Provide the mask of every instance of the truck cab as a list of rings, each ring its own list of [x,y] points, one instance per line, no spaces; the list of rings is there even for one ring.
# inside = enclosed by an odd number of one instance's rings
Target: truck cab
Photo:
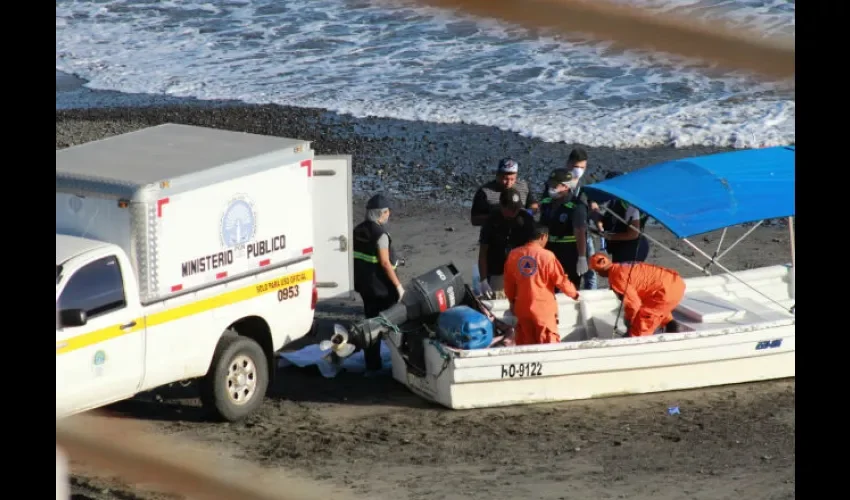
[[[57,235],[56,278],[56,303],[57,317],[56,346],[57,358],[57,411],[62,412],[70,408],[98,406],[133,396],[137,391],[144,375],[145,329],[136,281],[131,269],[130,262],[122,250],[115,245],[89,239],[65,235]],[[109,353],[109,371],[106,370],[105,352]]]

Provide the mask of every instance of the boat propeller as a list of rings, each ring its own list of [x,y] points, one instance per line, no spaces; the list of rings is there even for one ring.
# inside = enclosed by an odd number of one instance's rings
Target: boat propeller
[[[354,353],[356,347],[349,343],[349,337],[347,329],[343,326],[339,324],[334,324],[334,333],[329,340],[325,340],[319,343],[319,348],[323,351],[330,351],[341,359],[349,356]]]

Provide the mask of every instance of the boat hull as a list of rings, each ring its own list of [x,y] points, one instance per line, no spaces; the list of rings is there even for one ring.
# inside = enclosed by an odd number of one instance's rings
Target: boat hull
[[[389,334],[387,338],[392,357],[393,377],[421,397],[452,409],[463,409],[520,405],[670,391],[795,377],[795,316],[774,304],[756,302],[751,290],[724,276],[688,279],[688,292],[702,303],[715,296],[714,308],[706,308],[702,321],[676,313],[677,318],[689,331],[636,338],[621,338],[613,333],[612,307],[619,303],[609,290],[601,290],[584,293],[580,304],[560,297],[560,330],[565,341],[561,343],[464,351],[450,348],[434,340],[424,340],[426,374],[420,377],[410,370],[401,354],[399,334]],[[790,297],[786,265],[741,272],[739,277],[755,282],[756,287],[778,302],[788,304]],[[506,304],[496,303],[493,311],[499,314],[505,310]],[[695,317],[701,314],[683,307],[683,312]],[[722,315],[723,306],[731,309]]]

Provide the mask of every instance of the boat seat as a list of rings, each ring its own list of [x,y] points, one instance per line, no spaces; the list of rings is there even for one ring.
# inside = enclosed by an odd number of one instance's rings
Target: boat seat
[[[772,322],[794,317],[794,315],[787,311],[779,311],[766,304],[758,302],[752,299],[746,298],[742,298],[737,301],[745,310],[753,316],[755,321]]]
[[[710,323],[734,320],[742,318],[746,314],[746,310],[742,307],[709,292],[702,290],[697,290],[686,294],[684,298],[676,308],[675,311],[681,314],[689,320],[698,323]]]

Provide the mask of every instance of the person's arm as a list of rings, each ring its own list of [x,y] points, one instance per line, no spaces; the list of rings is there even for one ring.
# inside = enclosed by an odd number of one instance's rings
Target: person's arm
[[[488,254],[488,246],[490,232],[490,228],[489,224],[485,224],[481,229],[479,235],[479,247],[478,260],[479,276],[481,281],[487,280],[489,271],[487,266]]]
[[[576,243],[578,255],[580,257],[587,257],[587,228],[586,224],[583,228],[575,230]]]
[[[604,226],[603,217],[600,212],[591,210],[589,214],[588,220],[590,224],[594,227],[600,232],[604,231]]]
[[[626,211],[625,218],[629,225],[628,230],[622,233],[612,233],[605,236],[608,241],[629,241],[637,239],[640,235],[639,231],[640,229],[640,213],[636,208],[629,206]]]
[[[628,321],[630,325],[634,324],[636,316],[642,304],[641,300],[633,286],[629,286],[623,295],[624,308],[624,316]]]
[[[479,189],[474,196],[471,211],[471,224],[474,226],[479,227],[485,224],[491,212],[491,208],[483,189]]]
[[[610,269],[608,278],[610,287],[623,303],[624,319],[630,324],[632,324],[642,304],[641,300],[633,284],[629,282],[629,278],[630,270],[628,266],[624,267],[619,267],[615,265]],[[623,290],[622,294],[618,290]]]
[[[389,238],[385,233],[378,240],[378,258],[380,266],[385,272],[392,283],[397,289],[401,284],[397,276],[394,265],[390,260],[389,247]]]
[[[503,285],[504,293],[509,302],[510,307],[509,309],[513,314],[514,310],[514,302],[516,298],[516,279],[514,270],[517,264],[517,259],[515,259],[512,251],[509,255],[505,267],[505,271],[503,277]]]
[[[579,257],[587,257],[587,221],[588,215],[586,206],[582,203],[578,203],[573,213],[573,221],[572,221],[577,250]]]
[[[529,187],[528,193],[525,204],[526,208],[531,210],[533,215],[539,212],[539,201]]]
[[[550,275],[550,279],[555,282],[555,287],[567,296],[576,300],[578,299],[578,291],[564,270],[557,258],[553,258],[550,265],[547,268]]]
[[[599,231],[601,232],[605,231],[605,215],[603,212],[603,208],[606,212],[611,202],[604,202],[601,206],[597,204],[597,209],[591,213],[591,217]]]
[[[487,259],[488,255],[488,245],[482,242],[479,246],[478,263],[480,280],[484,281],[488,279]]]
[[[591,213],[599,210],[599,206],[597,202],[590,198],[586,192],[582,189],[580,189],[578,197],[580,201],[584,203],[589,209]]]
[[[541,224],[549,225],[549,212],[551,212],[551,210],[547,209],[551,207],[544,207],[541,203],[539,210],[539,215],[538,219]],[[543,209],[546,208],[545,210]]]

